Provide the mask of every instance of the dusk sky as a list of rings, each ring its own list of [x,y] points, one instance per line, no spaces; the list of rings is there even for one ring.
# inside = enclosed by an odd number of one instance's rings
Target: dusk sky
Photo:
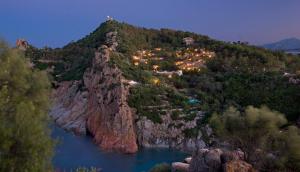
[[[109,0],[105,1],[101,0],[0,0],[0,17],[1,21],[0,36],[13,45],[18,38],[25,38],[30,43],[38,47],[48,46],[53,47],[60,47],[66,44],[72,40],[77,40],[91,32],[106,20],[106,16],[110,15],[119,21],[123,21],[135,25],[150,28],[169,28],[190,31],[210,36],[210,37],[227,41],[247,41],[253,44],[263,44],[293,37],[300,38],[300,0],[249,0],[245,1],[237,0],[133,0]]]

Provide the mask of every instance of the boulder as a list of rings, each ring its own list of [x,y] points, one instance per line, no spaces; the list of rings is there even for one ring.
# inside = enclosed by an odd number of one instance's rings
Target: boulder
[[[239,151],[223,151],[220,149],[210,149],[212,150],[204,149],[200,149],[192,158],[189,169],[189,172],[219,172],[223,170],[223,171],[228,172],[255,172],[255,169],[249,164],[242,160],[244,156],[243,152]]]
[[[191,163],[192,159],[192,157],[189,157],[185,158],[184,162],[185,162],[189,164]]]
[[[176,171],[184,172],[188,172],[189,168],[190,165],[186,163],[179,162],[175,162],[173,163],[172,164],[172,172],[178,172]]]
[[[226,162],[228,163],[224,164],[223,171],[226,172],[256,172],[256,170],[252,167],[253,166],[244,161],[238,160],[233,160],[235,161]]]
[[[210,150],[206,149],[200,149],[197,154],[194,155],[191,162],[189,172],[205,172],[209,171],[213,172],[216,171],[216,172],[221,170],[222,166],[221,161],[221,155],[223,152],[222,150],[218,149],[214,149]]]
[[[224,163],[235,160],[244,160],[244,153],[241,151],[237,150],[235,151],[223,151],[225,152],[221,155],[221,159],[222,163]]]

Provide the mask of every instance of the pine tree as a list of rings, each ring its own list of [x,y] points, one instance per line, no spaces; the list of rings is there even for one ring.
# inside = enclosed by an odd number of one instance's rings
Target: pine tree
[[[49,90],[50,86],[47,75],[45,73],[31,69],[28,62],[25,58],[22,53],[15,49],[9,48],[5,42],[0,41],[0,171],[13,172],[29,172],[42,171],[44,172],[52,170],[51,163],[53,152],[54,143],[50,136],[50,130],[48,124],[47,110],[49,103]]]

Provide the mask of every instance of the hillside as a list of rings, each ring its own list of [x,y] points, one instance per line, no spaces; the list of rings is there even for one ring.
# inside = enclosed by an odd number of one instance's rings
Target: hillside
[[[206,125],[207,120],[213,112],[221,112],[229,106],[233,105],[242,110],[249,105],[259,106],[266,105],[273,109],[284,113],[291,122],[295,122],[299,116],[300,97],[299,80],[300,59],[283,53],[269,51],[262,48],[240,44],[233,44],[215,40],[205,36],[189,32],[177,31],[169,29],[156,30],[137,27],[128,24],[115,21],[108,21],[103,23],[94,31],[82,39],[58,49],[38,49],[31,47],[27,49],[26,54],[30,57],[37,68],[48,71],[53,77],[53,85],[59,98],[54,100],[65,107],[55,107],[55,120],[66,128],[84,134],[88,130],[96,138],[96,142],[104,147],[114,142],[118,148],[124,150],[124,140],[132,147],[124,151],[134,152],[135,148],[134,141],[135,136],[139,145],[144,146],[163,146],[176,147],[182,149],[192,149],[199,145],[204,146],[210,144],[210,132]],[[108,130],[110,125],[116,131],[120,131],[120,125],[118,121],[124,122],[129,135],[117,135],[112,138],[107,138],[100,130]],[[132,124],[136,127],[136,137],[132,132]],[[107,144],[102,145],[104,139],[108,139]],[[103,119],[109,122],[102,123]]]
[[[300,51],[300,40],[296,38],[289,38],[291,39],[286,39],[273,43],[263,45],[263,47],[271,50],[276,50],[289,51],[296,50]]]

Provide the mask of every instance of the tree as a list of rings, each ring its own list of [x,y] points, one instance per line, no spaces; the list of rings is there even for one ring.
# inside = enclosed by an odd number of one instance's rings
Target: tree
[[[292,126],[285,130],[284,126],[288,123],[283,114],[276,111],[273,111],[266,107],[256,108],[252,106],[248,106],[243,113],[232,107],[231,107],[221,115],[214,114],[210,119],[210,123],[216,134],[218,136],[223,140],[231,144],[235,149],[240,148],[245,154],[245,159],[254,165],[258,169],[262,171],[276,171],[280,168],[281,172],[287,169],[292,170],[300,170],[300,137],[298,129]]]
[[[282,171],[284,171],[287,167],[291,171],[300,171],[300,138],[299,129],[295,126],[290,126],[283,132],[281,132],[273,145],[273,150],[276,150],[276,154],[279,158],[279,159],[276,163],[275,169],[276,167]],[[275,162],[271,162],[271,164],[273,163]]]
[[[48,171],[52,170],[51,165],[51,160],[53,153],[53,149],[54,143],[50,136],[50,131],[48,127],[47,109],[49,104],[49,99],[48,101],[50,84],[45,73],[31,69],[28,62],[19,50],[9,48],[6,43],[0,40],[0,171],[16,172]]]

